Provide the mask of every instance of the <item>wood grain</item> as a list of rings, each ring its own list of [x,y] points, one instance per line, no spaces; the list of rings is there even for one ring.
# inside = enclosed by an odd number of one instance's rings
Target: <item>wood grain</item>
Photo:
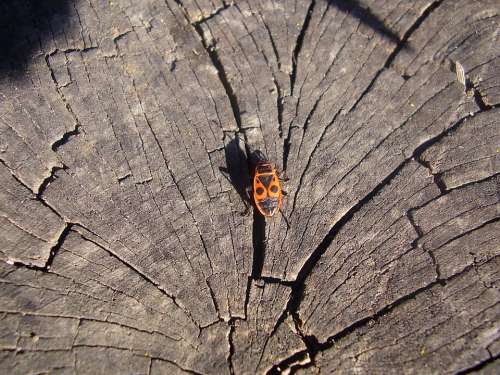
[[[499,3],[495,0],[349,0],[141,0],[49,0],[44,2],[4,0],[0,7],[0,144],[0,373],[13,374],[147,374],[408,373],[497,373],[499,369],[499,268],[500,126]],[[267,220],[254,213],[246,195],[256,151],[262,152],[283,173],[286,194],[281,214]]]

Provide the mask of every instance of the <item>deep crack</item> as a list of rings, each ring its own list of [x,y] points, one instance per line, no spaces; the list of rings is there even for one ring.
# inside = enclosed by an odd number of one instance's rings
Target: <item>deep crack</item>
[[[461,276],[470,271],[474,267],[471,265],[461,271],[445,279],[437,280],[406,295],[400,298],[367,317],[356,321],[342,330],[331,336],[324,342],[319,342],[312,336],[303,336],[310,339],[311,347],[304,351],[300,352],[302,354],[306,353],[311,354],[308,350],[312,350],[314,357],[318,352],[330,349],[340,340],[348,336],[360,328],[364,327],[372,321],[376,321],[382,317],[390,313],[396,308],[413,299],[419,295],[439,285],[444,286],[449,282]],[[302,368],[312,366],[314,365],[314,360],[304,366],[297,363],[298,361],[299,353],[295,353],[294,354],[273,367],[272,371],[268,374],[277,374],[281,373],[276,369],[298,367]]]
[[[300,320],[298,317],[297,312],[301,302],[305,286],[304,281],[311,272],[322,256],[328,248],[337,234],[345,224],[351,220],[354,215],[396,177],[405,166],[413,160],[418,160],[424,151],[444,137],[457,129],[466,119],[475,114],[472,114],[459,120],[449,128],[415,148],[412,156],[406,159],[395,169],[380,182],[373,190],[360,200],[338,221],[334,225],[316,248],[307,259],[298,274],[296,279],[292,284],[292,291],[286,309],[282,315],[290,314],[296,317],[298,324],[299,331],[304,338],[309,337],[300,331]],[[331,337],[324,343],[319,343],[312,338],[306,351],[312,358],[320,351],[332,346],[334,341],[345,336],[360,327],[365,325],[369,321],[390,311],[396,306],[437,284],[443,284],[448,280],[462,274],[471,268],[472,266],[467,267],[457,274],[445,280],[440,278],[439,269],[435,259],[432,259],[436,266],[437,277],[435,281],[397,300],[371,316],[354,323],[342,331]],[[272,371],[276,371],[284,366],[292,366],[293,362],[290,358],[297,358],[301,356],[296,352],[294,355],[274,366]],[[419,236],[422,237],[422,232],[414,225]],[[432,258],[434,254],[429,254]]]
[[[497,354],[493,356],[489,353],[490,357],[484,360],[480,361],[476,364],[473,366],[463,370],[457,372],[455,375],[462,375],[474,373],[482,369],[498,360],[500,357],[500,353]]]
[[[305,19],[299,34],[293,51],[292,58],[292,71],[290,75],[290,85],[291,95],[293,96],[297,71],[298,57],[302,48],[304,37],[308,28],[312,15],[315,6],[316,0],[312,0],[307,11]]]
[[[231,319],[228,324],[230,328],[228,334],[228,339],[229,351],[227,359],[229,367],[230,374],[233,375],[235,374],[234,370],[234,366],[232,361],[235,351],[233,340],[233,336],[235,329],[234,323],[234,319]]]
[[[22,262],[16,262],[18,261],[13,262],[13,265],[19,268],[25,268],[42,272],[46,273],[49,272],[54,260],[54,259],[66,238],[73,225],[72,223],[65,223],[65,226],[59,235],[55,244],[51,247],[49,256],[44,266],[42,267],[34,265],[26,264]]]
[[[79,134],[80,134],[80,129],[81,125],[77,122],[74,129],[67,132],[63,134],[63,136],[52,144],[51,149],[54,151],[58,151],[56,150],[67,142],[73,137]]]
[[[56,172],[60,170],[66,170],[67,168],[64,164],[61,168],[61,166],[52,166],[50,175],[45,178],[40,185],[39,184],[38,190],[36,193],[36,197],[40,200],[42,200],[42,196],[47,188],[50,184],[51,183],[57,179]]]
[[[264,261],[265,252],[266,244],[266,224],[265,217],[260,214],[258,210],[254,209],[253,216],[253,229],[252,234],[253,250],[253,256],[252,271],[251,275],[254,280],[261,277]]]
[[[215,68],[216,68],[219,79],[225,91],[230,103],[232,110],[238,129],[242,127],[240,111],[237,98],[231,85],[228,78],[222,63],[215,48],[207,43],[202,27],[198,24],[192,24],[195,30],[199,36],[201,40],[202,44]]]
[[[370,91],[377,80],[384,70],[390,68],[393,62],[397,56],[404,48],[408,48],[407,43],[409,39],[412,35],[430,15],[434,11],[440,6],[443,0],[439,0],[430,4],[415,21],[411,26],[405,33],[394,49],[391,53],[387,58],[382,68],[377,71],[377,72],[369,84],[361,94],[348,112],[353,112],[357,106],[368,92]],[[403,74],[403,79],[407,80],[409,76]]]
[[[457,131],[460,126],[470,118],[477,114],[472,112],[470,114],[460,119],[445,131],[437,136],[430,139],[419,146],[415,150],[413,154],[416,161],[424,167],[429,170],[429,173],[433,176],[434,182],[440,190],[442,194],[446,194],[449,190],[446,186],[441,177],[441,174],[432,172],[434,171],[430,162],[422,158],[422,154],[428,149],[435,144],[439,142],[444,138],[452,134]]]

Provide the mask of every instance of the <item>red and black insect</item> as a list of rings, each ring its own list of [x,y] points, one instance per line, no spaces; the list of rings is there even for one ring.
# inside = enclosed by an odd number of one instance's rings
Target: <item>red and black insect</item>
[[[267,160],[265,156],[261,151],[257,150],[243,154],[239,139],[236,138],[230,142],[226,148],[226,158],[229,168],[218,167],[219,169],[233,186],[236,188],[246,206],[245,214],[248,213],[249,205],[254,205],[258,212],[265,217],[271,217],[281,210],[283,197],[286,193],[282,189],[278,172],[275,166]],[[247,174],[250,169],[250,175]]]
[[[281,208],[283,195],[279,178],[276,168],[272,164],[267,161],[261,161],[256,164],[253,178],[252,193],[254,205],[262,215],[267,217],[271,217]]]

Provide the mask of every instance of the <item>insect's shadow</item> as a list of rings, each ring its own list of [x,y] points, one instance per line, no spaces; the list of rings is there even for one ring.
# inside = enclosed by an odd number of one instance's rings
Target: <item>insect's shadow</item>
[[[252,239],[254,252],[253,255],[252,278],[256,278],[260,277],[263,265],[266,242],[266,224],[265,217],[261,215],[253,205],[253,200],[251,196],[252,180],[251,180],[254,169],[256,165],[259,161],[265,160],[265,156],[259,150],[251,151],[239,137],[235,137],[228,142],[225,147],[226,167],[219,167],[220,171],[224,174],[241,198],[247,209],[242,215],[250,214],[249,210],[253,209],[253,216]]]
[[[235,189],[237,191],[245,205],[252,205],[253,201],[251,195],[252,182],[251,179],[256,166],[259,162],[263,162],[267,160],[266,156],[259,150],[251,150],[241,138],[235,137],[226,144],[225,149],[226,167],[219,167],[219,169]]]
[[[252,203],[249,193],[251,188],[251,178],[250,174],[249,163],[245,149],[244,141],[238,137],[235,137],[228,142],[225,146],[226,167],[219,167],[220,170],[237,192],[243,202],[248,208]]]
[[[0,64],[0,77],[9,76],[15,79],[21,77],[34,55],[45,45],[50,44],[52,39],[57,39],[69,30],[71,7],[72,1],[66,0],[0,0],[0,47],[1,51]]]
[[[380,35],[397,44],[401,43],[400,37],[392,30],[384,24],[383,20],[382,20],[371,12],[368,8],[364,7],[356,0],[327,0],[329,4],[335,7],[345,13],[349,13],[353,17],[357,19],[362,23],[366,25]]]

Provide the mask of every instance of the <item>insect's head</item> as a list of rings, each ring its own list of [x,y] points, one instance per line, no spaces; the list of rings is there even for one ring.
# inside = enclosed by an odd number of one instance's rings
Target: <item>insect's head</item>
[[[256,173],[273,173],[274,169],[273,165],[267,162],[261,162],[257,164],[255,169],[256,171]]]

